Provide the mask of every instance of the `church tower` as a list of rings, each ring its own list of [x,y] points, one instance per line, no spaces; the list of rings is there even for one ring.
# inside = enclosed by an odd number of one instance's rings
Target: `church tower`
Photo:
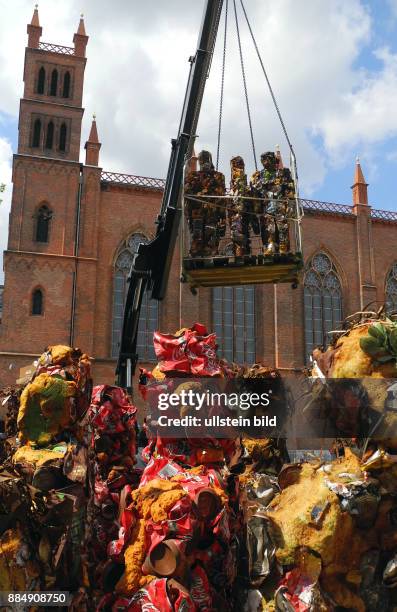
[[[18,148],[13,160],[13,191],[9,226],[8,247],[4,254],[5,285],[3,318],[0,333],[0,352],[8,363],[16,368],[29,362],[29,356],[39,355],[47,344],[76,342],[76,307],[79,297],[78,264],[81,253],[92,259],[92,251],[84,237],[91,229],[89,225],[95,212],[91,210],[91,216],[85,212],[84,182],[88,167],[80,164],[81,127],[84,110],[82,104],[87,41],[83,15],[73,38],[73,47],[43,42],[37,4],[31,22],[27,27],[28,43],[25,53],[23,98],[20,103]],[[95,127],[96,143],[89,145],[98,155],[90,154],[88,163],[98,166],[99,144]],[[100,168],[92,168],[99,188]],[[85,228],[81,223],[85,214]]]

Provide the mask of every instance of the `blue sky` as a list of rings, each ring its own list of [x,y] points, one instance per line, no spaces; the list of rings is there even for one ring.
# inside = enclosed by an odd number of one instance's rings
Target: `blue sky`
[[[263,0],[248,0],[247,6],[268,71],[298,157],[302,197],[350,204],[355,159],[358,154],[369,186],[369,200],[375,208],[397,210],[397,202],[394,195],[397,170],[397,0],[280,0],[276,3]],[[100,161],[105,169],[149,176],[165,176],[169,155],[169,140],[176,134],[188,70],[187,59],[195,49],[204,0],[131,1],[113,0],[111,7],[106,0],[65,0],[61,3],[42,0],[39,9],[44,41],[70,45],[83,9],[89,38],[86,70],[82,146],[88,134],[92,113],[97,113],[99,134],[103,144]],[[0,8],[7,17],[0,26],[0,181],[9,185],[0,210],[0,249],[5,247],[10,194],[11,153],[16,150],[19,101],[23,89],[22,74],[27,22],[31,19],[33,3],[23,0],[0,0]],[[228,161],[234,154],[243,154],[248,166],[252,165],[235,41],[230,40],[230,52],[226,72],[224,120],[224,137],[222,144],[221,168],[228,175]],[[258,151],[272,149],[278,142],[285,157],[285,144],[253,53],[242,28],[248,84]],[[203,104],[197,147],[215,151],[219,93],[220,49],[218,45]]]
[[[375,208],[391,210],[397,210],[396,186],[397,174],[397,138],[394,124],[394,131],[391,127],[390,134],[372,146],[357,147],[357,154],[360,158],[367,182],[370,183],[369,190],[369,196],[370,204]],[[374,75],[379,74],[382,68],[382,62],[376,57],[374,50],[387,46],[393,54],[397,53],[397,2],[390,2],[386,0],[376,0],[364,3],[371,17],[372,24],[371,31],[371,37],[367,44],[363,45],[357,58],[354,63],[355,69],[363,69]],[[351,164],[347,164],[340,168],[331,168],[325,177],[323,184],[316,189],[312,197],[320,200],[344,203],[350,203],[349,194],[346,190],[346,186],[352,183],[352,169]],[[321,149],[322,143],[320,138],[317,144]],[[393,99],[392,104],[397,105],[397,99]]]

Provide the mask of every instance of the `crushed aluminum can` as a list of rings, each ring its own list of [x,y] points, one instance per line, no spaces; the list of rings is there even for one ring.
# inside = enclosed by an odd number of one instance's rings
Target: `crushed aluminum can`
[[[249,500],[255,500],[259,501],[262,506],[266,507],[272,500],[276,494],[279,490],[277,483],[277,479],[266,474],[256,474],[254,481],[247,486],[247,494]]]
[[[251,585],[256,587],[261,585],[270,572],[275,554],[275,547],[271,540],[268,531],[268,526],[267,519],[257,516],[253,516],[247,523],[247,541],[249,576]]]
[[[282,490],[295,483],[299,481],[300,473],[302,468],[299,463],[295,463],[291,464],[287,464],[283,466],[278,476],[278,484],[281,490]]]
[[[153,612],[199,612],[189,593],[181,584],[174,580],[169,580],[162,578],[153,580],[146,586],[133,595],[125,610],[129,612],[142,612],[143,610]]]
[[[309,577],[302,574],[300,569],[296,568],[285,574],[280,586],[275,595],[276,607],[277,612],[331,612],[332,608],[324,599],[317,581],[313,582]]]
[[[327,501],[323,504],[318,504],[314,506],[311,512],[310,523],[312,524],[316,527],[321,527],[322,522],[324,517],[326,513],[330,507],[330,503],[331,502]]]
[[[383,582],[387,588],[397,588],[397,555],[391,559],[387,564],[385,569],[383,573]]]

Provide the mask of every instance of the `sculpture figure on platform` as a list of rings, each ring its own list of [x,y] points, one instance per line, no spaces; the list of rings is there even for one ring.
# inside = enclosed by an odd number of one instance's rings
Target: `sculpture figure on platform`
[[[275,218],[278,237],[278,251],[281,253],[288,253],[290,250],[289,227],[289,220],[293,215],[293,202],[295,198],[295,185],[289,168],[280,168],[277,172],[279,183],[277,199],[278,199]]]
[[[260,232],[258,219],[254,211],[252,200],[245,199],[251,195],[245,172],[245,164],[242,157],[236,156],[231,159],[231,171],[230,194],[233,198],[229,200],[228,209],[228,217],[230,225],[231,236],[233,247],[233,255],[240,256],[250,254],[251,250],[250,231],[250,227],[257,236]]]
[[[185,212],[191,237],[189,256],[194,257],[217,256],[220,239],[225,235],[226,227],[226,203],[223,199],[211,198],[207,199],[195,198],[195,196],[225,196],[225,176],[214,169],[211,153],[207,151],[201,151],[198,156],[199,170],[193,170],[186,175],[184,188],[185,194]]]
[[[263,169],[254,173],[251,180],[253,195],[263,199],[257,208],[259,219],[264,255],[271,255],[277,253],[288,253],[290,249],[289,232],[289,224],[288,220],[291,216],[291,200],[295,199],[295,189],[290,170],[286,168],[280,168],[276,156],[273,152],[267,152],[261,155]]]
[[[276,225],[275,221],[276,203],[276,196],[277,160],[274,152],[266,152],[261,155],[261,162],[263,166],[263,170],[257,171],[253,174],[251,181],[251,186],[254,197],[263,198],[263,202],[257,202],[256,210],[259,214],[260,230],[264,254],[272,254],[276,252]]]

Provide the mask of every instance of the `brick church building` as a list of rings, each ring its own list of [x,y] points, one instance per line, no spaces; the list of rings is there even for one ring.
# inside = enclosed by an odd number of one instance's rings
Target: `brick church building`
[[[42,31],[37,8],[29,25],[24,72],[24,90],[20,105],[18,149],[13,161],[13,191],[7,250],[4,254],[5,283],[0,331],[0,385],[15,382],[20,368],[32,362],[48,344],[65,343],[80,347],[94,359],[95,382],[113,382],[121,326],[126,277],[136,244],[153,236],[155,219],[160,206],[164,180],[109,172],[100,165],[100,144],[95,117],[85,145],[85,163],[80,161],[83,86],[88,38],[82,18],[73,39],[73,48],[41,42]],[[223,355],[240,363],[260,361],[287,371],[303,368],[312,346],[323,343],[329,330],[336,328],[345,316],[361,309],[370,302],[387,303],[389,308],[397,308],[397,212],[378,210],[369,205],[366,180],[357,161],[354,175],[351,206],[303,200],[305,214],[302,223],[305,270],[298,288],[294,289],[288,284],[209,289],[200,289],[196,297],[180,281],[179,253],[175,254],[166,300],[159,304],[146,299],[143,304],[138,346],[142,361],[149,362],[154,358],[151,339],[154,328],[170,332],[200,320],[217,333]]]

